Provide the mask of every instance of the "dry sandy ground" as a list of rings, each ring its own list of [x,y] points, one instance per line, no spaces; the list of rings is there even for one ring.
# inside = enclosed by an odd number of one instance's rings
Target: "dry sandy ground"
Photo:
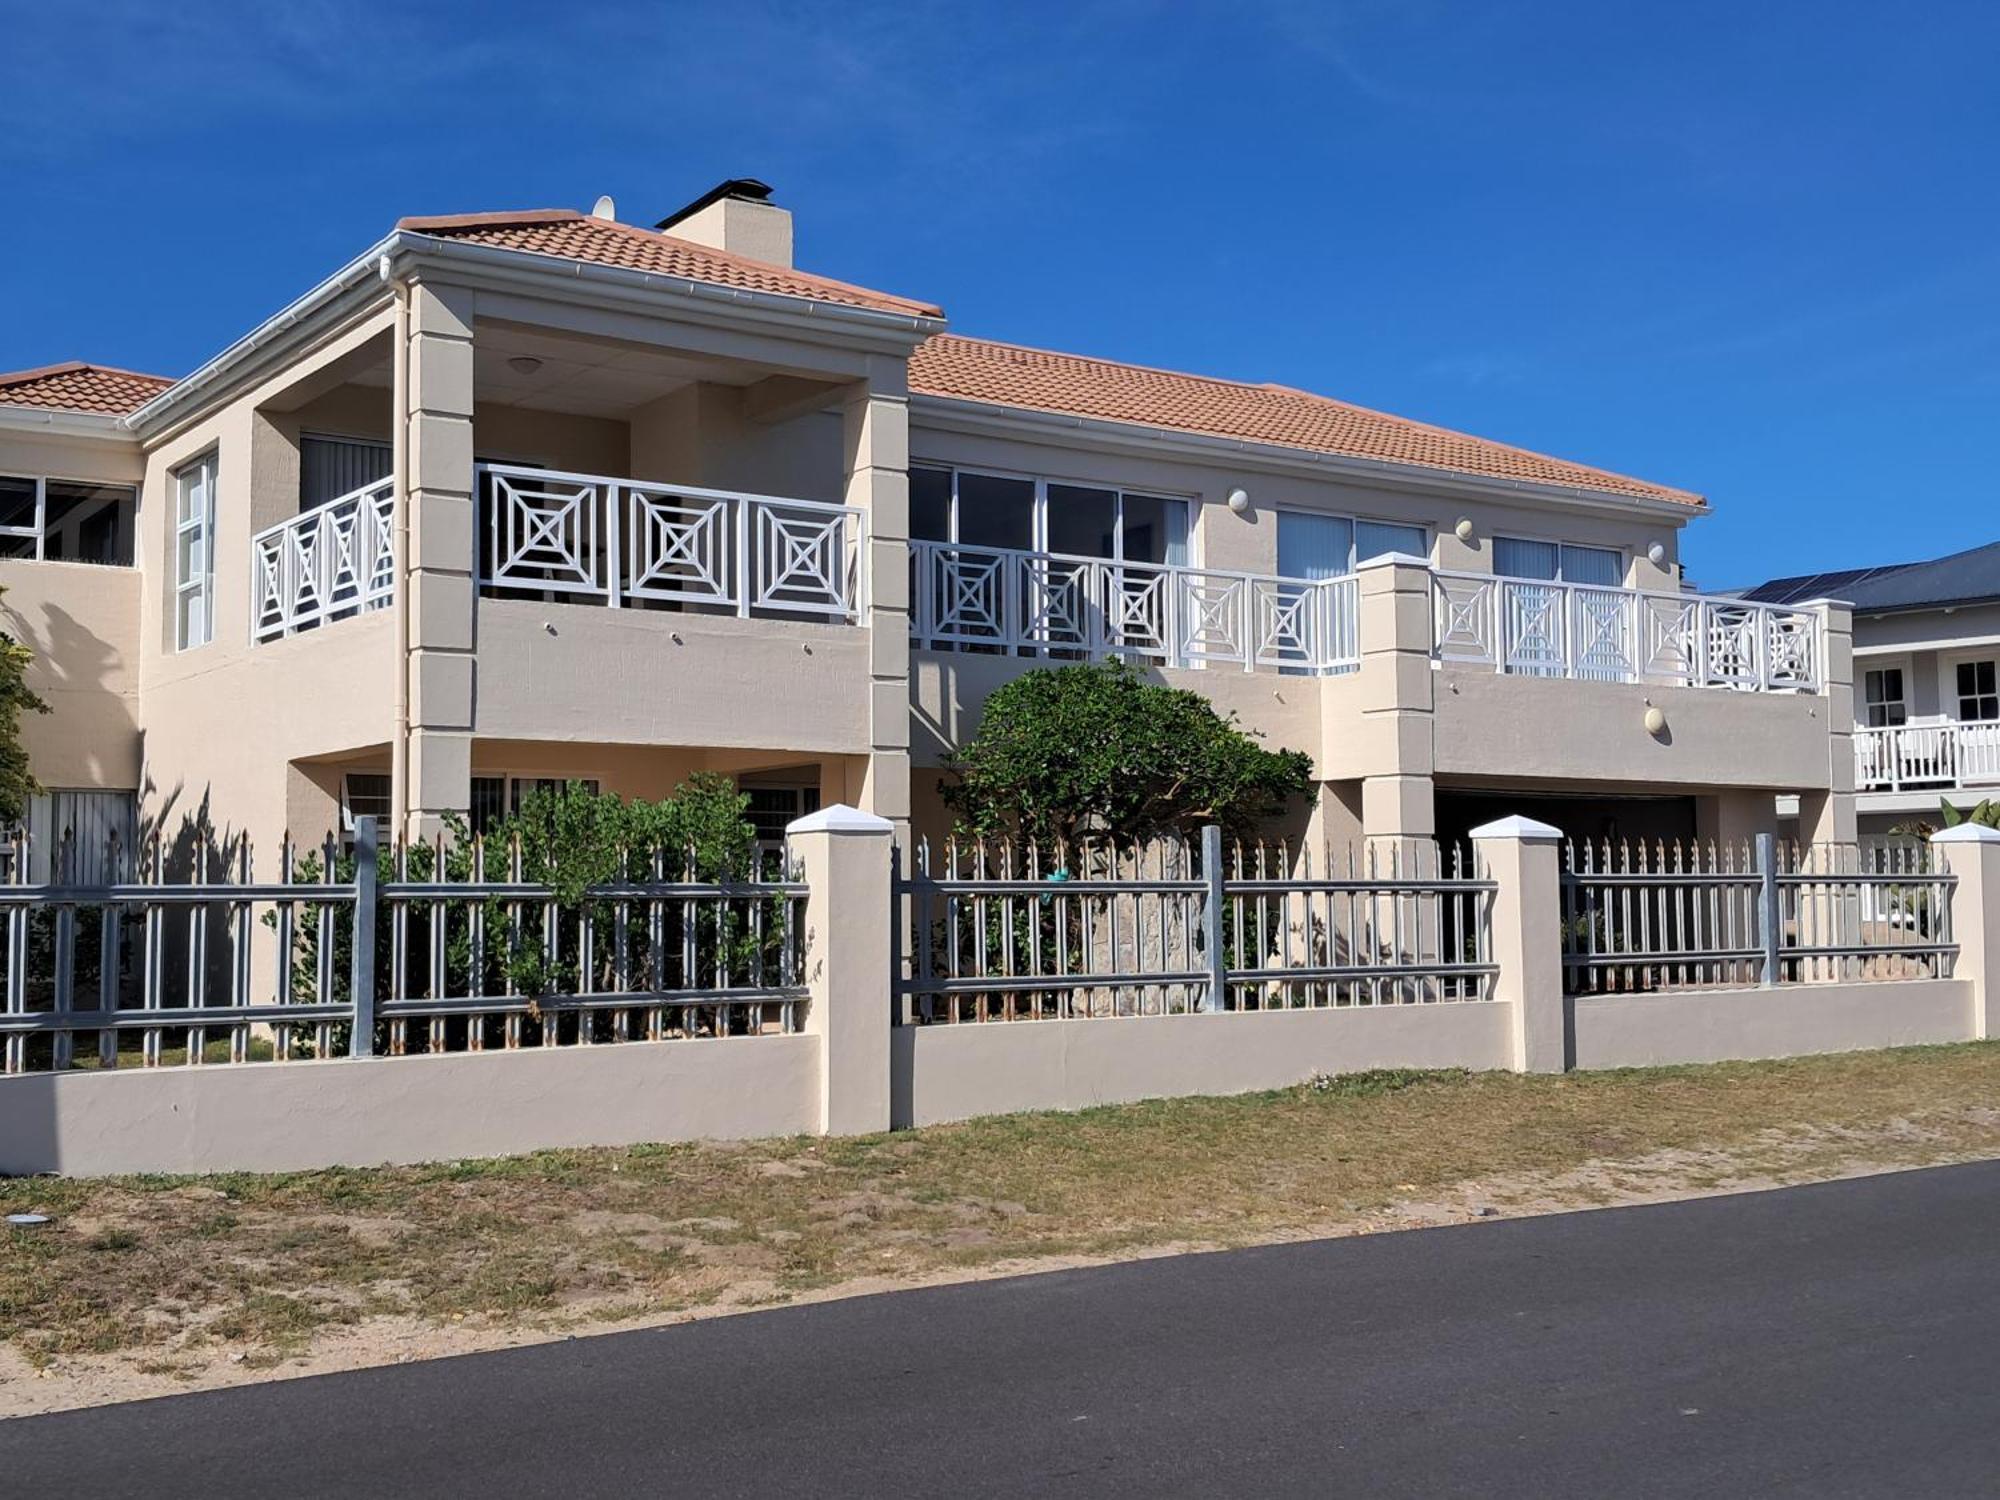
[[[0,1418],[455,1355],[729,1315],[759,1308],[1218,1249],[1215,1242],[1184,1241],[1137,1247],[1118,1254],[1033,1256],[906,1275],[856,1275],[816,1289],[788,1293],[767,1279],[740,1279],[710,1304],[656,1315],[603,1317],[579,1301],[555,1316],[513,1321],[480,1315],[440,1323],[406,1316],[381,1316],[318,1331],[302,1351],[278,1356],[262,1345],[208,1344],[197,1354],[139,1350],[107,1355],[63,1356],[38,1368],[13,1346],[0,1346]],[[1439,1192],[1416,1189],[1381,1206],[1309,1224],[1229,1238],[1230,1245],[1338,1237],[1750,1191],[1992,1156],[1900,1120],[1879,1127],[1772,1131],[1728,1149],[1666,1149],[1624,1159],[1595,1159],[1557,1173],[1516,1173],[1467,1179]]]

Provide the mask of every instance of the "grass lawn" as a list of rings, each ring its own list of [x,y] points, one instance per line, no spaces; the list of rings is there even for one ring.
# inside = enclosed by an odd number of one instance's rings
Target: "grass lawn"
[[[0,1210],[51,1214],[46,1227],[0,1231],[0,1347],[11,1347],[15,1367],[106,1364],[184,1379],[221,1359],[256,1367],[300,1357],[326,1337],[378,1325],[548,1333],[721,1306],[754,1306],[844,1284],[871,1286],[965,1274],[995,1263],[1127,1255],[1161,1247],[1213,1246],[1622,1200],[2000,1154],[2000,1043],[1773,1062],[1573,1075],[1366,1074],[1255,1096],[1156,1102],[1063,1115],[1016,1116],[868,1138],[555,1152],[499,1161],[269,1176],[0,1181]]]

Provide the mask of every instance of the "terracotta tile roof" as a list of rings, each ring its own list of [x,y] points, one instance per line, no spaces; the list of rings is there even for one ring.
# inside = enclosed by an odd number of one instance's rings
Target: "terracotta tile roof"
[[[126,416],[173,383],[171,379],[76,361],[0,375],[0,404],[118,416]]]
[[[914,393],[1026,408],[1482,476],[1703,506],[1700,496],[1274,384],[1245,384],[945,334],[931,337],[911,358],[908,377]]]
[[[435,217],[407,217],[398,222],[399,229],[453,240],[637,270],[758,292],[915,316],[942,317],[939,307],[718,250],[656,231],[596,218],[571,210],[526,211]]]

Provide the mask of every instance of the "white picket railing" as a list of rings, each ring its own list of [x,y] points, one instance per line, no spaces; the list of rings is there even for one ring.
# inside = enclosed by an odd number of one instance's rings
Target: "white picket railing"
[[[1058,658],[1130,657],[1176,665],[1213,664],[1320,674],[1354,670],[1359,665],[1357,580],[1351,575],[1312,581],[1256,574],[917,540],[911,543],[913,578],[912,637],[920,649],[989,650]]]
[[[1441,661],[1486,665],[1509,674],[1767,691],[1818,692],[1821,681],[1821,622],[1818,614],[1733,599],[1468,574],[1434,573],[1435,651]]]
[[[823,617],[854,622],[862,608],[860,562],[864,518],[855,507],[499,464],[477,465],[479,582],[484,592],[603,603],[614,607],[673,604],[738,614]]]
[[[252,539],[253,640],[266,641],[384,606],[393,595],[395,570],[391,513],[393,485],[385,478],[257,533]]]
[[[1854,740],[1857,790],[1890,791],[2000,785],[2000,722],[1951,722],[1935,724],[1856,729]]]

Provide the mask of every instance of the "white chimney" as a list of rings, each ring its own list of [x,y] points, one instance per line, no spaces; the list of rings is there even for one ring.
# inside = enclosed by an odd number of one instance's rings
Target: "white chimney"
[[[755,260],[789,268],[793,265],[793,226],[791,213],[770,202],[771,187],[756,179],[728,179],[655,225],[658,231]]]

